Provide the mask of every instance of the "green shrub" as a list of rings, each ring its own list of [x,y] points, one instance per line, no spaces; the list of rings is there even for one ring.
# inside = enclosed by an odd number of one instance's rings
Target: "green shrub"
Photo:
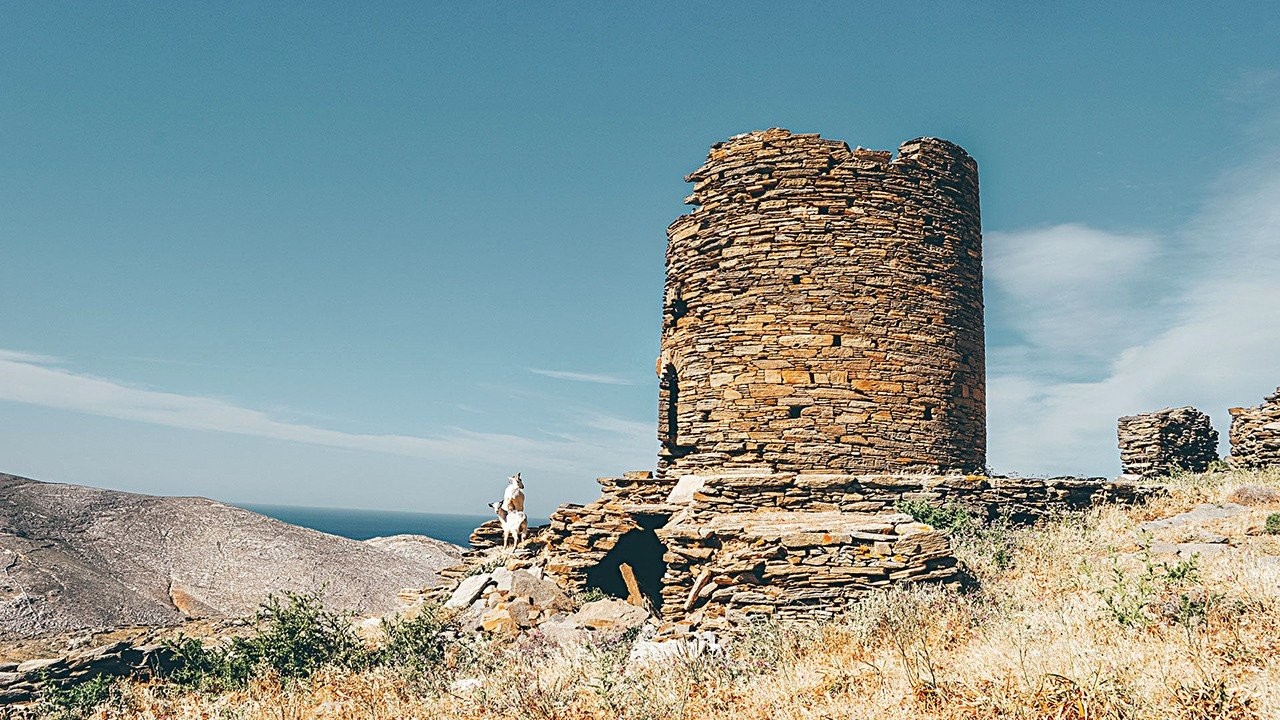
[[[605,599],[609,596],[602,590],[596,587],[589,587],[581,592],[575,594],[573,598],[574,603],[578,606]]]
[[[1270,534],[1280,534],[1280,513],[1273,513],[1266,518],[1265,527],[1266,532]]]
[[[937,529],[952,533],[966,532],[975,529],[978,524],[968,510],[959,504],[951,503],[937,505],[921,500],[906,500],[895,503],[895,508],[900,512],[911,515],[916,521],[927,524]]]
[[[1120,624],[1132,628],[1148,627],[1155,624],[1163,617],[1175,623],[1191,627],[1199,624],[1206,617],[1210,603],[1216,601],[1216,597],[1188,590],[1200,577],[1198,552],[1185,560],[1179,560],[1171,564],[1154,562],[1150,552],[1150,536],[1145,536],[1139,553],[1142,569],[1135,574],[1126,573],[1120,566],[1117,557],[1113,557],[1110,583],[1098,591],[1111,616]],[[1161,611],[1160,605],[1168,605],[1168,610]]]
[[[284,678],[306,678],[326,664],[356,669],[367,664],[367,653],[351,626],[348,617],[325,609],[316,596],[286,592],[283,597],[271,596],[261,606],[256,617],[260,630],[249,638],[237,638],[233,643],[233,650],[251,660],[253,664],[271,669]]]
[[[79,720],[86,717],[100,706],[110,701],[118,702],[121,697],[117,679],[100,676],[86,682],[65,685],[46,680],[41,695],[41,700],[38,710],[40,716],[52,720]]]
[[[420,674],[431,670],[443,661],[450,637],[445,632],[454,626],[438,606],[424,606],[412,617],[407,619],[383,620],[383,627],[387,635],[387,642],[375,658],[377,662],[406,668]]]
[[[256,614],[257,632],[251,636],[234,638],[228,646],[206,647],[198,640],[181,636],[167,644],[174,655],[173,667],[165,674],[166,679],[185,686],[205,690],[218,690],[242,686],[256,671],[270,671],[285,679],[307,678],[327,664],[355,670],[367,666],[374,659],[353,632],[347,617],[324,609],[319,598],[286,591],[282,596],[269,596]]]
[[[249,660],[242,656],[233,654],[229,648],[223,646],[207,647],[198,639],[179,634],[176,638],[164,641],[173,658],[169,668],[161,674],[168,681],[187,688],[214,692],[241,686],[248,677],[251,669]]]

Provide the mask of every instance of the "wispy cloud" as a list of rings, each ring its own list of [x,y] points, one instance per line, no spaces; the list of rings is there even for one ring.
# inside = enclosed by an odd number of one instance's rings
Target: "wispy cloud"
[[[0,361],[8,361],[20,363],[57,364],[62,361],[58,358],[46,355],[20,351],[0,349]]]
[[[992,319],[1012,342],[991,348],[989,370],[989,458],[998,471],[1111,473],[1119,470],[1115,431],[1117,416],[1189,404],[1211,414],[1225,440],[1230,405],[1254,404],[1280,384],[1280,227],[1280,148],[1273,147],[1222,178],[1191,223],[1163,237],[1113,233],[1077,225],[990,235],[994,252],[988,262],[988,291],[993,307]],[[1043,251],[1046,262],[1035,261]]]
[[[612,375],[580,372],[529,368],[529,371],[535,374],[556,379],[578,382],[611,385],[635,385],[632,381]]]
[[[577,475],[601,471],[601,465],[613,455],[613,460],[606,467],[637,454],[635,428],[622,418],[603,422],[597,414],[576,413],[570,424],[576,422],[582,433],[565,440],[449,428],[434,436],[356,433],[293,422],[223,399],[140,388],[114,380],[78,373],[54,366],[51,357],[0,349],[0,400],[60,409],[87,414],[186,429],[219,432],[445,461],[539,469],[545,472]]]

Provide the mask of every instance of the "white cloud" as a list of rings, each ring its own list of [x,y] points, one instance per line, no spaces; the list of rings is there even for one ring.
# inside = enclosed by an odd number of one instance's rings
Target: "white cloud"
[[[569,381],[611,385],[634,385],[631,381],[611,375],[579,372],[529,368],[530,372],[542,376]]]
[[[579,412],[571,419],[583,431],[569,440],[550,440],[503,433],[479,432],[454,427],[435,437],[353,433],[287,421],[225,400],[146,389],[53,367],[50,357],[0,349],[0,400],[60,409],[87,414],[195,430],[220,432],[443,461],[495,464],[577,476],[613,466],[619,457],[633,457],[637,447],[633,422],[596,413]]]
[[[993,348],[989,387],[989,460],[997,470],[1030,473],[1113,473],[1119,470],[1114,423],[1120,415],[1190,404],[1210,414],[1225,441],[1229,406],[1255,404],[1280,384],[1280,170],[1279,155],[1265,155],[1263,160],[1225,175],[1195,218],[1186,227],[1157,243],[1150,238],[1071,226],[1017,233],[992,233],[998,249],[987,265],[992,301],[1012,303],[1021,314],[1007,325],[1024,331],[1020,343]],[[1078,248],[1039,266],[1025,253],[1007,250],[1022,243],[1034,248],[1069,243]],[[1071,366],[1103,365],[1089,378],[1072,373]],[[1037,298],[1037,288],[1048,289],[1052,302]]]
[[[21,363],[58,364],[60,359],[50,356],[20,351],[0,349],[0,361],[9,361]]]
[[[1034,362],[1041,373],[1085,373],[1098,370],[1117,352],[1152,333],[1159,308],[1149,302],[1162,285],[1156,271],[1162,252],[1161,243],[1152,236],[1109,233],[1075,223],[1013,233],[992,231],[984,240],[990,311],[988,321],[995,331],[1015,336],[1021,341],[995,349],[992,365],[998,369],[1005,359],[1017,363]]]

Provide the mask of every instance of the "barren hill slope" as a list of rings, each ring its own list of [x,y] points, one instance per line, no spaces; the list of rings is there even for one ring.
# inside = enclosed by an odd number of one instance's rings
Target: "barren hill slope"
[[[426,538],[416,540],[413,553],[360,542],[294,526],[262,515],[202,498],[149,496],[73,485],[46,483],[0,473],[0,638],[26,637],[90,627],[174,624],[192,616],[220,615],[235,616],[251,613],[268,593],[286,590],[317,593],[330,607],[369,612],[392,609],[398,590],[438,583],[437,570],[455,563],[461,548]]]

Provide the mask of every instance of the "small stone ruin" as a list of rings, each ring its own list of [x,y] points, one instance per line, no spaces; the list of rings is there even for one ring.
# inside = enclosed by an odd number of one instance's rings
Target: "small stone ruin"
[[[1217,448],[1219,436],[1213,427],[1209,416],[1192,407],[1181,407],[1118,418],[1118,436],[1123,473],[1146,478],[1166,476],[1179,471],[1204,472],[1218,457]]]
[[[1147,498],[1155,488],[1097,478],[996,478],[973,475],[865,475],[774,472],[767,468],[733,468],[717,474],[687,475],[675,481],[643,471],[601,480],[602,497],[587,505],[564,505],[552,515],[549,527],[530,543],[538,567],[570,593],[594,589],[646,608],[668,622],[699,627],[722,627],[752,618],[812,621],[836,617],[869,591],[909,582],[960,583],[961,575],[946,534],[894,509],[908,500],[963,507],[978,522],[1003,517],[1012,522],[1029,522],[1055,512],[1083,509],[1102,502],[1134,502]]]
[[[1280,465],[1280,387],[1276,392],[1266,398],[1259,406],[1247,408],[1230,408],[1232,421],[1229,435],[1232,449],[1229,459],[1233,465],[1248,468],[1257,468]]]
[[[562,505],[525,547],[529,555],[510,562],[536,569],[570,593],[594,589],[648,610],[671,625],[719,627],[747,618],[817,620],[834,617],[867,592],[905,582],[959,583],[962,575],[946,534],[901,512],[904,501],[961,505],[978,520],[1032,521],[1048,513],[1143,498],[1151,489],[1094,478],[993,478],[980,474],[985,464],[985,362],[978,165],[961,147],[937,138],[910,139],[893,152],[851,148],[843,142],[776,129],[739,135],[712,147],[705,163],[685,179],[695,184],[686,202],[695,207],[669,226],[658,378],[658,470],[601,479],[602,496],[588,505]],[[472,536],[478,549],[501,541],[492,521]]]

